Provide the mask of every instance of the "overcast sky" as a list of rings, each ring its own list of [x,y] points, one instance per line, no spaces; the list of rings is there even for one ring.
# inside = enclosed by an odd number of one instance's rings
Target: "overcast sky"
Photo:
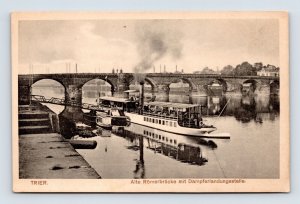
[[[229,64],[235,66],[245,61],[252,63],[258,62],[279,66],[279,48],[278,21],[270,19],[224,20],[220,19],[202,19],[198,20],[101,20],[79,21],[21,21],[19,25],[19,55],[20,73],[29,73],[29,64],[34,64],[34,73],[57,72],[67,72],[66,63],[71,62],[71,71],[75,71],[75,63],[78,63],[78,72],[111,72],[112,68],[121,68],[126,72],[153,72],[153,65],[158,73],[160,66],[165,66],[168,71],[175,71],[175,66],[188,72],[199,70],[207,66],[214,69],[220,69]]]

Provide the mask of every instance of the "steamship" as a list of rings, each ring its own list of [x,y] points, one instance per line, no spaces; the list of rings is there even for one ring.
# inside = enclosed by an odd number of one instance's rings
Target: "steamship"
[[[120,115],[125,115],[131,121],[129,122],[160,130],[171,133],[190,136],[198,136],[210,138],[228,138],[230,137],[228,133],[214,134],[215,135],[209,134],[217,129],[215,126],[209,125],[204,124],[201,115],[201,105],[195,104],[174,103],[168,102],[144,102],[143,89],[142,89],[140,97],[138,101],[133,98],[101,97],[98,99],[99,105],[105,112],[113,108],[119,109]]]

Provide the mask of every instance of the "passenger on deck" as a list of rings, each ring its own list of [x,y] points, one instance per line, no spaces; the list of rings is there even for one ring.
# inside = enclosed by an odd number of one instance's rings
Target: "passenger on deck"
[[[203,120],[201,116],[199,119],[199,127],[202,127],[204,125],[203,122]]]
[[[146,106],[144,106],[144,111],[149,112],[150,110],[148,105]]]

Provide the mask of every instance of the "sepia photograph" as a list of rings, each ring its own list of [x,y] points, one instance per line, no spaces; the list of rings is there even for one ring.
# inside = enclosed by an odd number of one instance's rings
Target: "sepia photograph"
[[[16,12],[11,14],[12,64],[12,112],[13,188],[15,192],[222,192],[290,192],[289,167],[289,89],[288,12]]]

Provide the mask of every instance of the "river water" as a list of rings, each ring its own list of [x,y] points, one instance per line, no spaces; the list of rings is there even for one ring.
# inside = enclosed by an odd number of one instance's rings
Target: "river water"
[[[154,129],[134,124],[124,128],[114,128],[109,137],[97,136],[89,139],[99,142],[95,150],[77,150],[98,173],[104,178],[218,178],[279,178],[279,96],[263,95],[254,95],[228,94],[217,96],[199,96],[191,97],[179,92],[170,94],[169,100],[173,102],[196,103],[203,105],[204,122],[218,127],[216,133],[230,133],[230,139],[209,139],[190,137],[168,133]],[[48,89],[44,87],[35,87],[32,93],[54,97],[63,97],[63,93],[57,89]],[[83,94],[83,102],[95,103],[97,94]],[[45,104],[57,113],[63,112],[64,107],[56,105]],[[161,96],[157,96],[158,101]]]

